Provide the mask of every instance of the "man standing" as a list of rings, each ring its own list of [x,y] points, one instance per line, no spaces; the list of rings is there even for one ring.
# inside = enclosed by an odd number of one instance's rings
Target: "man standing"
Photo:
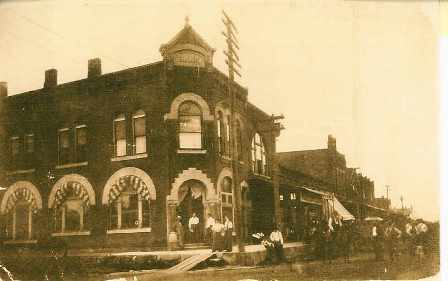
[[[199,218],[195,215],[197,214],[193,212],[192,217],[190,217],[189,222],[189,229],[191,236],[191,242],[193,243],[197,243],[199,240]]]
[[[277,259],[277,262],[282,262],[285,260],[283,250],[283,242],[284,244],[282,233],[280,232],[278,227],[274,227],[274,228],[271,234],[270,235],[270,239],[274,245],[274,249],[276,254]]]
[[[395,227],[395,226],[394,222],[390,222],[389,226],[386,228],[385,235],[389,252],[389,256],[391,261],[394,261],[396,256],[398,255],[398,244],[398,240],[401,236],[401,231]]]
[[[218,251],[222,251],[223,249],[223,242],[225,233],[224,230],[224,225],[222,224],[221,223],[219,219],[218,218],[215,222],[215,223],[212,228],[213,234],[213,241],[212,252]]]
[[[225,240],[224,250],[230,252],[232,251],[232,242],[233,224],[227,216],[225,216],[224,228],[225,230],[225,237],[224,242]]]
[[[184,245],[184,231],[183,226],[181,222],[181,217],[179,216],[177,216],[177,220],[175,226],[175,231],[177,235],[179,249],[183,249]]]
[[[206,223],[206,239],[210,246],[213,244],[213,227],[215,223],[215,220],[210,213],[208,213],[208,217]]]

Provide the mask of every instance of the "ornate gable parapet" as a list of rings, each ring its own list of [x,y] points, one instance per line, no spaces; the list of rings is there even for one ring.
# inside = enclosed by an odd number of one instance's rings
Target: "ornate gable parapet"
[[[179,66],[196,67],[211,68],[213,61],[213,55],[216,50],[209,46],[195,30],[191,26],[187,20],[183,29],[172,39],[167,43],[160,46],[160,51],[164,61],[168,63],[169,66],[175,65]]]

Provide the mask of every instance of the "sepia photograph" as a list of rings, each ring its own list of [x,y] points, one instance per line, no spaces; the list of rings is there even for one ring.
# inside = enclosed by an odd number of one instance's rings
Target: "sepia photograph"
[[[0,0],[0,281],[146,281],[183,281],[392,280],[444,280],[440,225],[442,201],[443,111],[442,89],[448,90],[448,68],[441,63],[448,60],[448,1],[440,0],[223,0],[219,1],[161,0]]]

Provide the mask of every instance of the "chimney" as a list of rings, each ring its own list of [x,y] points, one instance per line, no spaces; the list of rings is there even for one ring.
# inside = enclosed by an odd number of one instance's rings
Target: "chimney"
[[[327,149],[330,150],[336,151],[336,140],[331,134],[329,135],[328,136]]]
[[[102,73],[101,68],[101,62],[100,58],[94,58],[88,60],[88,78],[92,78],[96,77],[101,76]]]
[[[44,88],[49,88],[56,87],[57,85],[57,70],[55,69],[49,69],[45,71],[45,77]]]
[[[7,97],[8,93],[8,91],[7,82],[0,82],[0,98]]]

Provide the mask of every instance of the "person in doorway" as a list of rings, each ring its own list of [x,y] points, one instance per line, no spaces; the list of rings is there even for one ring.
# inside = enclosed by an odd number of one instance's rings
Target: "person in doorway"
[[[226,216],[225,215],[224,228],[225,232],[224,241],[224,250],[230,252],[232,251],[232,240],[233,228],[233,224],[231,220]]]
[[[213,227],[215,223],[215,219],[213,217],[209,212],[208,215],[206,222],[206,240],[209,245],[212,246],[213,242]]]
[[[197,243],[199,240],[199,218],[195,215],[197,214],[193,212],[192,217],[190,217],[189,221],[189,225],[188,225],[191,237],[191,242],[193,243]]]
[[[181,220],[181,216],[177,216],[177,218],[175,226],[175,231],[177,235],[179,249],[183,249],[184,245],[184,229]]]
[[[212,228],[213,234],[213,239],[212,252],[221,251],[223,250],[223,244],[225,232],[224,225],[219,221],[221,220],[217,219],[216,218],[215,223]]]
[[[284,244],[282,233],[280,232],[279,227],[275,226],[270,236],[270,239],[271,241],[274,245],[274,249],[276,257],[276,262],[279,263],[284,262],[285,260],[283,248],[283,244]]]

